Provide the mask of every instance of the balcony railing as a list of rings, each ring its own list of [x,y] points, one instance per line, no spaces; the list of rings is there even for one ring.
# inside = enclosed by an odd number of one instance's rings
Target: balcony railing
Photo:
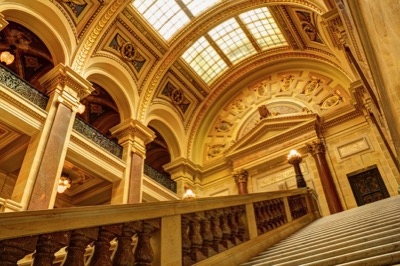
[[[171,180],[168,176],[164,175],[156,170],[150,166],[146,164],[144,166],[144,174],[146,175],[160,184],[171,191],[175,193],[177,193],[177,185],[175,181]]]
[[[319,217],[312,191],[305,189],[232,196],[203,198],[165,202],[71,208],[7,213],[0,213],[0,260],[2,265],[34,265],[49,266],[63,261],[63,265],[85,265],[89,260],[94,265],[203,265],[239,265],[268,247],[310,223]]]
[[[105,136],[100,132],[93,127],[86,123],[81,119],[77,117],[76,117],[74,122],[73,129],[92,141],[105,150],[109,152],[119,158],[122,158],[122,154],[123,148],[117,143],[111,140]]]
[[[0,63],[0,83],[4,84],[7,87],[23,97],[24,98],[30,101],[42,109],[45,109],[47,105],[49,97],[41,92],[24,80],[22,79],[12,71],[7,68]]]

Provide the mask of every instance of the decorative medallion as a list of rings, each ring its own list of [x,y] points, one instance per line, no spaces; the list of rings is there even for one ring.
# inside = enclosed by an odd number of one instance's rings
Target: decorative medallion
[[[146,60],[140,53],[135,45],[131,42],[124,39],[121,35],[117,33],[109,45],[109,47],[119,52],[122,59],[126,61],[131,63],[138,73],[141,70]]]
[[[233,124],[225,120],[222,120],[220,118],[215,127],[215,128],[217,132],[226,132],[230,131],[230,130],[233,125]]]
[[[257,95],[257,96],[262,97],[266,95],[268,91],[268,83],[267,81],[263,81],[255,87],[255,91]]]
[[[322,110],[326,110],[331,108],[337,105],[341,102],[343,101],[343,99],[338,93],[334,93],[318,105],[320,105]]]
[[[225,148],[227,146],[224,144],[217,144],[209,146],[209,149],[208,156],[212,158],[217,156],[221,154]]]
[[[231,106],[232,111],[234,111],[240,113],[244,111],[247,107],[245,103],[244,104],[243,99],[239,99],[235,100],[232,104],[232,108]]]
[[[283,76],[280,81],[280,88],[279,92],[285,92],[289,91],[291,85],[294,79],[294,76],[292,75],[286,75],[288,76]]]
[[[77,19],[86,7],[87,5],[87,4],[85,0],[62,0],[62,1],[72,12],[76,17]]]
[[[301,93],[306,95],[310,95],[311,94],[318,89],[320,85],[322,82],[321,80],[315,77],[310,77],[310,79],[307,83],[303,89]]]
[[[315,25],[312,20],[311,15],[310,13],[302,11],[297,11],[296,13],[300,21],[300,24],[303,30],[309,38],[312,41],[320,43],[323,43],[320,37],[319,36],[318,31]]]
[[[184,113],[186,112],[190,104],[190,102],[187,97],[185,97],[184,93],[181,89],[177,88],[169,82],[167,82],[167,83],[161,93],[161,94],[166,96],[169,97],[173,104],[176,106]]]

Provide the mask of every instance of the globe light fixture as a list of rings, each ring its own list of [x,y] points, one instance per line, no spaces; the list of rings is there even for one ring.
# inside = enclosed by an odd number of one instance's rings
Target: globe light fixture
[[[65,192],[67,188],[70,188],[72,180],[70,179],[68,174],[63,173],[59,180],[58,189],[57,187],[57,192],[60,193],[60,194]]]
[[[296,177],[297,188],[307,187],[306,183],[301,171],[300,166],[300,162],[302,161],[302,157],[300,153],[299,153],[295,150],[291,150],[288,156],[288,163],[293,165],[295,171]]]

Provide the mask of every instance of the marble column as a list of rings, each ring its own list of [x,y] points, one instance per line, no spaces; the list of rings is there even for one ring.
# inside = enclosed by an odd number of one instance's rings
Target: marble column
[[[237,185],[238,189],[238,194],[248,194],[247,186],[248,180],[248,171],[244,170],[239,170],[235,172],[234,171],[233,177]]]
[[[326,159],[325,153],[325,149],[324,145],[321,140],[316,140],[306,144],[309,151],[313,156],[317,167],[321,182],[323,190],[324,191],[330,213],[332,214],[343,211],[343,208],[332,176]]]
[[[143,174],[144,168],[144,161],[146,153],[146,144],[152,141],[155,137],[155,133],[150,129],[137,120],[131,119],[131,118],[124,121],[110,130],[112,134],[118,138],[120,144],[123,148],[123,158],[126,162],[126,169],[124,175],[124,179],[113,184],[113,189],[111,202],[112,204],[131,203],[138,203],[142,201]]]
[[[70,68],[61,64],[54,68],[41,78],[41,82],[46,89],[50,99],[46,110],[48,114],[42,130],[40,133],[32,137],[27,151],[13,192],[12,199],[16,201],[20,201],[24,209],[33,210],[52,208],[56,197],[58,180],[61,174],[76,113],[83,110],[80,100],[90,94],[93,90],[90,83]]]

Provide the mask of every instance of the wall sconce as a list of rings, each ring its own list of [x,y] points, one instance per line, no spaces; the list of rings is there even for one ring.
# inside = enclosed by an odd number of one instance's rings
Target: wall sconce
[[[15,55],[14,57],[16,46],[14,45],[10,45],[10,49],[9,50],[5,50],[1,52],[0,57],[0,61],[6,63],[4,64],[9,65],[13,63],[15,58]]]
[[[187,190],[186,188],[186,191],[183,196],[183,199],[192,199],[196,198],[196,196],[192,190],[193,189],[188,188]]]
[[[296,181],[298,189],[299,188],[303,187],[307,187],[306,183],[301,171],[300,167],[300,163],[302,160],[301,154],[299,153],[295,150],[291,150],[288,156],[288,163],[292,164],[294,168],[296,176]]]
[[[64,193],[66,189],[71,187],[71,184],[72,180],[70,179],[68,174],[64,173],[62,173],[61,177],[60,177],[58,186],[57,191],[59,193]]]

